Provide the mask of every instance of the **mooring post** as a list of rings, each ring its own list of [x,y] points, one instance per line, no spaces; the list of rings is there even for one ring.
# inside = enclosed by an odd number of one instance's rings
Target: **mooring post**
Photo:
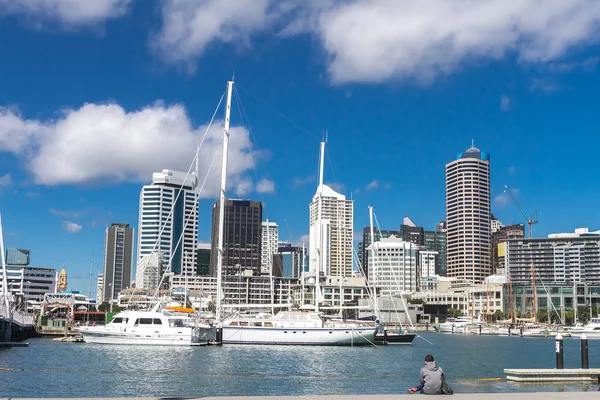
[[[582,369],[589,369],[588,344],[588,339],[585,333],[583,334],[582,334],[580,342],[581,346],[581,361]]]
[[[562,336],[559,332],[556,337],[555,347],[556,355],[556,369],[564,369],[563,347],[563,338]]]

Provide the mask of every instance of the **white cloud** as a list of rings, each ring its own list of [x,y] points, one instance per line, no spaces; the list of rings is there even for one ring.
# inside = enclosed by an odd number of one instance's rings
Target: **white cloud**
[[[177,63],[186,63],[190,69],[194,69],[192,62],[203,53],[211,43],[231,43],[249,45],[251,34],[264,29],[269,23],[270,0],[210,0],[196,1],[162,0],[162,11],[163,25],[161,31],[153,38],[152,46],[162,54],[167,61]]]
[[[76,223],[67,220],[63,220],[65,221],[62,221],[62,227],[66,232],[75,234],[81,232],[83,228],[84,227]]]
[[[8,173],[0,177],[0,188],[4,187],[8,187],[12,185],[12,178],[10,174],[11,173]]]
[[[512,107],[513,103],[511,98],[510,97],[506,95],[502,95],[500,99],[500,109],[503,111],[509,111]]]
[[[70,26],[80,26],[88,24],[94,24],[108,19],[120,17],[127,13],[132,0],[0,0],[0,16],[12,14],[28,18],[33,21],[51,21]]]
[[[303,244],[303,242],[306,249],[307,254],[308,253],[308,249],[310,246],[310,238],[309,234],[302,234],[297,240],[293,241],[293,243],[292,244],[297,247],[302,247]]]
[[[379,181],[377,180],[373,180],[367,185],[365,189],[368,191],[374,190],[378,188],[380,185]]]
[[[498,208],[502,208],[507,207],[510,203],[511,200],[508,194],[504,193],[494,196],[493,201],[493,207],[497,209]]]
[[[75,219],[79,218],[81,216],[81,212],[75,211],[65,211],[57,210],[52,208],[48,210],[51,214],[52,214],[66,218]]]
[[[493,197],[492,202],[492,206],[497,209],[499,208],[503,208],[509,206],[513,201],[509,194],[505,190],[504,192]],[[511,192],[516,199],[519,195],[519,189],[514,188],[510,188]]]
[[[13,110],[0,107],[0,151],[12,152],[25,160],[36,183],[45,185],[76,184],[95,182],[110,184],[130,181],[149,182],[152,173],[167,168],[186,172],[194,156],[195,150],[206,130],[206,126],[193,127],[184,107],[180,105],[165,106],[161,101],[129,113],[117,104],[87,104],[76,110],[63,110],[59,119],[46,122],[25,119]],[[228,189],[232,189],[237,195],[244,195],[253,189],[253,182],[244,175],[260,160],[268,156],[267,152],[253,150],[248,131],[242,127],[231,127],[228,169]],[[209,130],[200,152],[200,172],[199,181],[202,182],[216,153],[216,160],[203,191],[202,197],[215,197],[219,187],[222,131],[222,121],[216,120]]]
[[[316,180],[314,176],[307,176],[309,177],[299,178],[293,178],[292,182],[292,186],[295,190],[296,189],[306,184],[316,182]]]
[[[273,193],[275,190],[275,186],[274,182],[265,178],[263,178],[257,183],[256,188],[256,192],[261,193]]]
[[[37,198],[41,197],[41,194],[38,192],[27,192],[26,195],[26,197],[31,198]]]
[[[508,172],[510,176],[511,176],[515,174],[517,170],[516,166],[511,166],[508,168]]]
[[[407,0],[349,0],[345,1],[265,0],[240,0],[225,2],[217,0],[196,1],[162,0],[163,28],[153,41],[153,45],[161,52],[167,61],[187,63],[189,67],[212,43],[239,43],[249,47],[253,35],[275,33],[282,37],[303,34],[313,35],[325,51],[328,72],[333,83],[340,84],[351,82],[382,82],[395,79],[416,79],[422,82],[428,82],[440,75],[450,74],[464,64],[504,58],[508,54],[515,54],[520,63],[543,63],[554,62],[568,56],[571,50],[598,41],[600,26],[600,2],[593,0],[466,0],[460,1],[438,0],[421,1]]]

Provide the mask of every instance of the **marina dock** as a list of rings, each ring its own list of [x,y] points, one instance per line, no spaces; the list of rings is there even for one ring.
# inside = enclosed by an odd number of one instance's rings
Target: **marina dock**
[[[476,393],[454,394],[453,400],[479,400],[483,398],[491,400],[503,400],[508,398],[512,400],[570,400],[574,398],[581,400],[598,400],[598,391],[591,392],[547,392],[525,393]],[[192,400],[196,399],[209,400],[257,400],[261,399],[278,400],[393,400],[406,399],[409,394],[395,394],[391,395],[315,395],[293,396],[234,396],[212,397],[168,397],[169,400]],[[111,400],[164,400],[166,397],[146,397],[144,398],[111,398]],[[44,398],[44,400],[83,400],[85,399],[60,399]],[[443,394],[438,396],[427,396],[428,399],[443,398]],[[100,398],[86,398],[85,400],[100,400]],[[0,400],[9,400],[8,398],[0,398]],[[11,398],[10,400],[18,400],[15,398]]]
[[[598,381],[600,384],[600,369],[596,368],[591,369],[504,369],[508,381],[529,382],[556,382],[560,381],[564,382],[573,381]]]

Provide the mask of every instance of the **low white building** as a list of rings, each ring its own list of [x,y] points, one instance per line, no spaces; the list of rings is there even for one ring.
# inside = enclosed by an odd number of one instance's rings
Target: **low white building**
[[[400,292],[407,293],[417,291],[418,278],[418,270],[417,266],[419,249],[417,245],[413,243],[405,241],[392,235],[388,238],[382,238],[368,247],[369,257],[369,285],[378,289],[378,292],[384,295],[394,295]]]
[[[53,293],[57,292],[58,273],[56,269],[50,268],[19,265],[7,265],[7,275],[8,291],[13,294],[20,294],[29,300],[42,301],[46,293]],[[0,268],[0,292],[3,292],[3,272]]]

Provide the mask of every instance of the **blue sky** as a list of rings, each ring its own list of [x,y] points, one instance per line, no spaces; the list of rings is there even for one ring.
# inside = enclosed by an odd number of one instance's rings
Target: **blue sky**
[[[600,4],[589,0],[487,1],[301,1],[239,0],[235,1],[119,0],[0,0],[0,201],[6,246],[32,249],[32,264],[68,269],[72,288],[88,291],[90,266],[94,255],[94,276],[102,267],[104,229],[112,222],[126,222],[137,228],[139,192],[153,172],[165,168],[186,169],[233,71],[238,85],[232,115],[231,196],[265,201],[267,217],[279,223],[281,240],[299,241],[308,231],[308,204],[316,188],[319,140],[324,130],[329,131],[325,180],[355,200],[355,232],[368,224],[368,205],[373,205],[383,230],[397,228],[406,214],[429,230],[444,218],[444,166],[472,143],[492,155],[492,212],[505,223],[523,222],[519,211],[502,190],[505,183],[513,189],[528,215],[537,209],[540,223],[533,228],[536,236],[583,227],[599,230],[597,161],[600,81],[598,48]],[[212,173],[200,204],[200,241],[209,241],[211,207],[218,178]],[[218,120],[202,153],[202,173],[206,172],[218,143]]]

